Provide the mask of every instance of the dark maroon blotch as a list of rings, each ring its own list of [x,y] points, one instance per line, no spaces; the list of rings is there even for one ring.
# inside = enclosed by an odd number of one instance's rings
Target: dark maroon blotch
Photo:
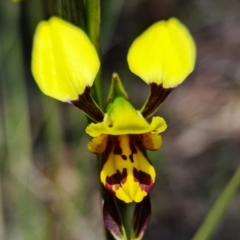
[[[151,177],[150,174],[145,173],[144,171],[138,170],[135,168],[133,168],[133,171],[134,179],[138,181],[140,184],[141,189],[147,192],[149,192],[153,186],[153,182]]]
[[[115,141],[114,142],[114,146],[113,153],[116,155],[121,155],[122,154],[122,150],[118,139],[114,139]]]
[[[117,172],[110,176],[107,176],[106,181],[107,184],[110,185],[115,185],[125,182],[127,177],[127,170],[125,167],[122,172],[122,174],[118,169]]]

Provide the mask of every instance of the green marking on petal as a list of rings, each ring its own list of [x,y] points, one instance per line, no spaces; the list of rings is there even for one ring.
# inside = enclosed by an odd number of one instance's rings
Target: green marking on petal
[[[163,118],[159,117],[154,117],[150,124],[145,120],[139,111],[136,111],[129,101],[128,101],[122,97],[118,97],[113,100],[113,102],[109,104],[107,108],[107,112],[105,115],[103,122],[97,123],[92,123],[87,127],[86,131],[91,137],[96,137],[102,134],[116,135],[135,134],[141,134],[154,131],[159,133],[165,131],[167,126]]]

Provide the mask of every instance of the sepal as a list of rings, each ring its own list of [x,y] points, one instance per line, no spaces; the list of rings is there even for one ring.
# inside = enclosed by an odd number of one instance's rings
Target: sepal
[[[113,196],[108,192],[104,189],[103,188],[104,194],[103,214],[103,219],[106,227],[110,232],[115,239],[118,240],[127,240],[127,238],[126,234],[120,214],[115,200]]]
[[[125,99],[125,100],[129,100],[128,94],[127,94],[126,90],[125,90],[120,78],[119,77],[117,73],[113,73],[111,83],[107,100],[107,107],[109,103],[113,101],[113,99],[117,97],[121,97]]]
[[[149,196],[146,196],[141,203],[136,203],[136,204],[133,216],[132,226],[131,233],[131,240],[141,240],[143,236],[151,215],[151,204]]]

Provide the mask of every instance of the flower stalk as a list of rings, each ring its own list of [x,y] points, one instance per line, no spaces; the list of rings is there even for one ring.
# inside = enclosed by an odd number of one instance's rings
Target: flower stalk
[[[89,38],[95,47],[96,50],[99,56],[101,56],[100,45],[100,25],[101,9],[101,5],[100,0],[92,0],[90,1],[86,1],[86,13],[87,27],[87,31]],[[101,72],[99,71],[95,79],[92,90],[92,95],[95,97],[96,101],[101,108],[103,108],[102,90],[101,79]]]
[[[55,2],[57,1],[57,15],[64,19],[81,28],[81,29],[86,30],[87,28],[86,17],[86,13],[84,1],[82,0],[55,0]]]

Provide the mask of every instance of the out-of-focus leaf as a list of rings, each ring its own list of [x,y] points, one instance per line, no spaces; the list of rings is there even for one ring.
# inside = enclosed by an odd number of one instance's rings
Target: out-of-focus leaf
[[[127,240],[126,234],[123,225],[122,221],[118,208],[114,199],[114,196],[110,193],[104,190],[104,196],[103,213],[103,217],[105,225],[110,232],[116,240]]]
[[[218,198],[206,217],[202,224],[199,228],[192,240],[206,240],[211,239],[212,236],[221,222],[222,219],[227,208],[233,199],[240,186],[240,167],[239,165],[232,177],[229,181],[222,193]]]
[[[147,226],[148,222],[150,218],[151,212],[151,205],[149,196],[146,196],[143,200],[142,202],[136,204],[133,216],[132,228],[131,233],[131,240],[138,240],[142,239],[144,232]]]

